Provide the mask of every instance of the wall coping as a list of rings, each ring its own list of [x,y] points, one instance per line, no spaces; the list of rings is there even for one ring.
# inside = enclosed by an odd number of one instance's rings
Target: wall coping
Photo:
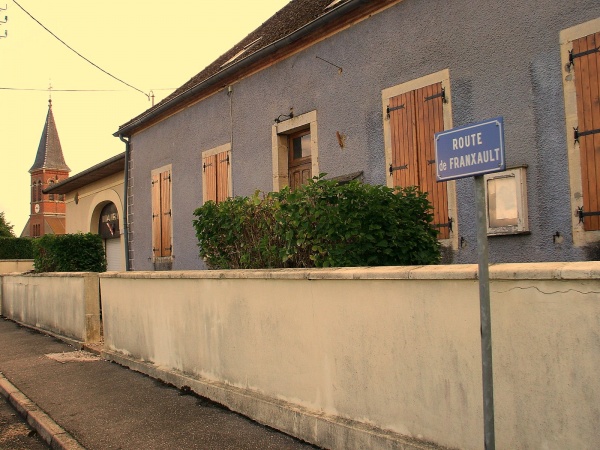
[[[34,259],[0,259],[0,262],[34,262]]]
[[[63,278],[67,277],[72,278],[89,278],[98,277],[99,274],[96,272],[53,272],[37,273],[27,272],[23,273],[19,272],[10,273],[2,274],[2,276],[18,276],[40,278]]]
[[[158,271],[108,272],[100,274],[100,278],[161,279],[263,279],[306,280],[436,280],[477,280],[477,264],[456,264],[454,265],[404,266],[361,267],[308,269],[214,270],[174,271]],[[600,279],[600,260],[580,262],[507,263],[490,265],[490,280],[517,280]]]

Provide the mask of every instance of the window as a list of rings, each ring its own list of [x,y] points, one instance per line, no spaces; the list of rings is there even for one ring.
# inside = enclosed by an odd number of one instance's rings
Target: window
[[[232,195],[231,170],[231,144],[225,144],[214,149],[206,151],[202,153],[202,178],[203,202],[212,201],[218,203],[223,201]]]
[[[49,195],[49,200],[52,201],[55,199],[55,195],[52,193],[50,194]],[[50,179],[49,182],[49,188],[51,188],[53,186],[54,182],[54,180]]]
[[[288,179],[289,185],[292,190],[305,183],[312,177],[311,144],[310,128],[296,133],[289,135],[288,142],[288,165],[289,169],[288,174]]]
[[[312,111],[274,124],[272,130],[273,174],[273,190],[278,191],[288,185],[293,189],[304,183],[309,179],[319,174],[318,152],[317,116],[316,111]]]
[[[388,187],[416,186],[422,191],[428,193],[428,198],[433,205],[434,225],[439,229],[439,238],[457,249],[456,203],[454,181],[437,183],[436,179],[434,133],[452,128],[450,102],[449,72],[445,70],[419,79],[386,89],[382,93],[384,121],[384,134]]]
[[[154,258],[167,257],[172,257],[172,229],[171,188],[172,182],[171,167],[170,165],[152,171],[152,239],[152,253]]]
[[[563,73],[563,83],[565,98],[565,108],[569,165],[569,173],[573,214],[572,228],[575,246],[600,240],[600,155],[596,150],[600,145],[600,18],[562,31],[560,36]]]
[[[42,193],[42,184],[41,180],[38,180],[37,185],[37,201],[41,201],[43,200]]]

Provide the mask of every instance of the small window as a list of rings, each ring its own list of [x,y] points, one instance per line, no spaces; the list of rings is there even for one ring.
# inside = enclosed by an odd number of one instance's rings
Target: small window
[[[50,195],[49,193],[49,199],[50,201],[54,201],[55,200],[55,196],[52,192]],[[54,180],[50,179],[52,180],[49,180],[49,188],[51,188],[54,184]]]
[[[289,174],[288,176],[290,188],[294,189],[305,183],[312,178],[311,143],[311,137],[310,130],[308,129],[290,135],[288,144],[289,150],[289,157],[288,161],[289,169]]]
[[[273,191],[278,191],[286,186],[294,189],[319,173],[318,158],[317,115],[316,110],[290,118],[284,121],[275,123],[272,128],[273,148]]]
[[[38,180],[37,185],[37,201],[41,201],[43,200],[42,193],[42,184],[41,180]]]

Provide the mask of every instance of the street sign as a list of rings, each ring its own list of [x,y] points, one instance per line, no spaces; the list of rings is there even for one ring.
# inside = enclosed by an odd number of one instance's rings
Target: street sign
[[[498,117],[483,122],[455,128],[435,134],[435,155],[437,182],[474,176],[477,217],[477,237],[478,271],[480,302],[480,324],[482,359],[482,374],[484,429],[484,446],[486,450],[495,450],[495,429],[494,420],[492,347],[491,334],[491,318],[487,232],[486,193],[483,174],[505,170],[505,160],[503,118]]]
[[[503,117],[498,117],[486,121],[455,128],[435,134],[436,171],[437,181],[444,181],[496,172],[505,170],[504,134]]]

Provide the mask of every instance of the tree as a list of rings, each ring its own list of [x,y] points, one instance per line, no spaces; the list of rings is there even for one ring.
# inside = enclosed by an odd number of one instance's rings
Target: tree
[[[13,227],[5,218],[4,212],[0,212],[0,237],[14,237]]]

